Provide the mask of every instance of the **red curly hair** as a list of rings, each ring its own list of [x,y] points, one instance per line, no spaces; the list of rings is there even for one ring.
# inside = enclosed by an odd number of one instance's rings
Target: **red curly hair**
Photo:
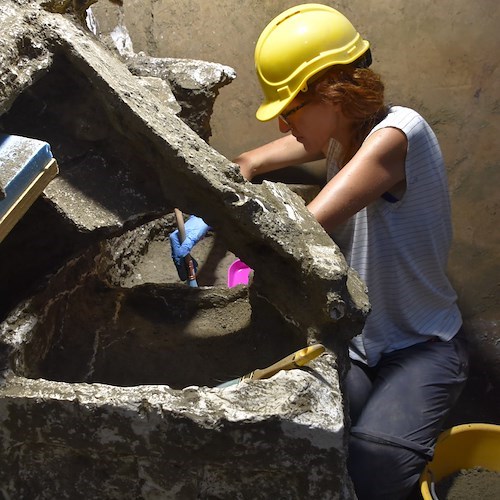
[[[387,115],[388,109],[384,100],[384,85],[379,75],[370,69],[366,68],[359,68],[355,65],[337,65],[332,67],[310,84],[307,93],[313,99],[341,104],[343,112],[353,123],[351,142],[343,152],[340,161],[340,166],[345,165],[354,155],[372,128]]]

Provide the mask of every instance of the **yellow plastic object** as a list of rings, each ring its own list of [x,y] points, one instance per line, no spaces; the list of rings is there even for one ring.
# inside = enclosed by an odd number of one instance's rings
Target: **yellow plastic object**
[[[295,6],[285,11],[272,20],[263,31],[256,44],[255,55],[256,72],[264,94],[264,101],[257,111],[256,116],[260,121],[268,121],[279,115],[301,90],[307,91],[307,81],[314,75],[326,68],[335,64],[348,64],[355,61],[369,49],[369,42],[363,39],[348,19],[338,11],[325,5],[312,3]]]
[[[433,460],[427,464],[420,478],[421,493],[424,500],[434,500],[431,491],[431,485],[450,475],[462,469],[467,469],[481,466],[490,470],[500,472],[500,425],[479,423],[474,423],[455,426],[443,432],[439,437],[436,444]]]
[[[294,368],[300,368],[319,356],[325,351],[325,347],[321,344],[314,344],[293,353],[270,366],[262,369],[257,369],[247,374],[242,377],[225,382],[216,387],[223,388],[238,384],[244,380],[254,380],[270,378],[281,370],[290,370]]]
[[[302,349],[286,357],[270,366],[263,369],[257,369],[255,370],[245,378],[256,379],[261,379],[270,378],[281,370],[287,370],[304,366],[324,352],[325,352],[325,347],[321,344],[316,344]]]

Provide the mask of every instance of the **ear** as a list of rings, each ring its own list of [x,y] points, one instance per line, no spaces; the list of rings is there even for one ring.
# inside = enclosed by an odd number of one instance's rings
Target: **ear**
[[[280,132],[282,133],[286,133],[290,131],[290,127],[284,122],[280,116],[278,118],[278,123]]]

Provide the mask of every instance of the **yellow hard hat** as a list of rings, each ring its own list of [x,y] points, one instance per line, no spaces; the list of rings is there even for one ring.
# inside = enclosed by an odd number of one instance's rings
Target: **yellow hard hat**
[[[328,67],[337,64],[348,64],[355,61],[369,50],[369,42],[364,40],[345,16],[333,8],[320,4],[311,3],[296,6],[285,11],[272,20],[261,34],[256,44],[255,55],[256,72],[264,94],[264,101],[257,110],[256,117],[261,121],[268,121],[279,115],[301,90],[307,90],[307,81],[314,75]]]

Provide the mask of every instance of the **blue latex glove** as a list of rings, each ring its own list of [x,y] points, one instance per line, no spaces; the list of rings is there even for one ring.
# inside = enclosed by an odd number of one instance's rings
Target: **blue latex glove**
[[[178,230],[176,230],[169,235],[171,247],[171,254],[180,279],[184,281],[188,279],[188,272],[184,257],[189,254],[194,246],[202,239],[210,228],[201,218],[193,215],[191,215],[185,223],[185,227],[186,237],[183,243],[181,244]],[[193,258],[193,262],[196,272],[197,266],[197,262]]]

